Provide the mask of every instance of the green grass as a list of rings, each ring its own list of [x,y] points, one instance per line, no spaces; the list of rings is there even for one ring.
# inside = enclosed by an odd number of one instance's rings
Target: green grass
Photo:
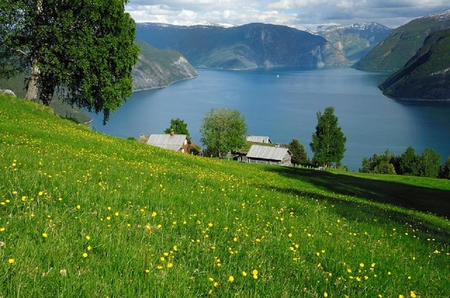
[[[203,296],[230,297],[400,297],[449,297],[450,256],[449,181],[411,177],[382,176],[316,171],[239,163],[184,155],[139,143],[96,133],[86,127],[57,117],[48,108],[23,100],[0,95],[0,276],[0,297],[196,297]]]

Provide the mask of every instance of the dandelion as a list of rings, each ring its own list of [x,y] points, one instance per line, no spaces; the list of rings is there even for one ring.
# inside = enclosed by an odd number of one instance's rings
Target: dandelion
[[[218,282],[214,282],[213,284],[215,288],[216,286],[216,289],[219,285],[219,283]]]
[[[8,258],[8,263],[11,264],[13,264],[15,261],[15,259],[11,258],[9,260]]]
[[[401,298],[405,298],[404,295],[401,294],[397,297]]]
[[[364,267],[364,263],[360,263],[360,267],[363,268]]]
[[[414,291],[410,291],[410,295],[412,298],[416,298],[417,297]]]
[[[328,293],[326,292],[324,292],[323,296],[326,297],[328,297]]]
[[[256,269],[255,268],[252,272],[253,277],[254,279],[258,279],[258,270]]]
[[[247,272],[246,271],[242,271],[242,276],[245,276],[243,277],[247,276]]]
[[[42,236],[45,238],[49,237],[48,236],[48,234],[46,233],[42,233]]]
[[[234,282],[234,278],[231,274],[228,279],[229,282]]]
[[[87,258],[88,256],[89,255],[85,252],[82,254],[83,258]]]
[[[172,268],[173,267],[173,263],[168,263],[167,266],[167,268]]]
[[[151,217],[156,217],[157,213],[156,212],[152,212]]]
[[[39,191],[38,195],[41,196],[45,193],[43,191]]]
[[[86,240],[88,240],[88,241],[92,238],[88,235],[85,236]]]

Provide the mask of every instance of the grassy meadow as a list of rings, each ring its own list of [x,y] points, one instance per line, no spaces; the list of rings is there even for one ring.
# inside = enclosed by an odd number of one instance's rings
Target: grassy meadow
[[[0,94],[0,297],[342,297],[450,297],[450,180],[319,171],[239,163],[185,155],[94,132],[87,127],[59,117],[45,106]]]

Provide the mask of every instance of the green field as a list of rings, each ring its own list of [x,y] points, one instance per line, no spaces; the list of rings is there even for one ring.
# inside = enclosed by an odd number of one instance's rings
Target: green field
[[[307,170],[293,168],[247,164],[185,155],[94,132],[86,126],[56,116],[48,107],[0,94],[0,297],[229,297],[450,297],[450,180]]]

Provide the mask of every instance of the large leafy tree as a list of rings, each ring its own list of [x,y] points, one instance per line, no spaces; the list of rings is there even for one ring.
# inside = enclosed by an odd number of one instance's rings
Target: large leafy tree
[[[167,134],[171,132],[171,130],[173,130],[175,134],[179,134],[186,135],[189,140],[190,138],[190,136],[187,128],[187,124],[182,119],[178,118],[176,119],[171,119],[171,122],[170,127],[166,128],[164,132],[165,133]]]
[[[292,140],[288,145],[288,147],[292,154],[292,162],[294,165],[307,163],[308,159],[307,154],[303,145],[296,139],[292,139]]]
[[[132,80],[131,71],[138,58],[139,47],[134,44],[135,34],[135,23],[128,13],[124,13],[124,7],[128,0],[95,0],[89,1],[77,0],[3,0],[0,3],[0,36],[2,43],[0,50],[0,77],[11,77],[20,72],[27,72],[27,99],[40,99],[43,104],[48,105],[51,101],[55,90],[61,91],[63,98],[68,102],[98,113],[103,111],[105,123],[108,119],[110,112],[115,111],[132,92]]]
[[[323,114],[319,111],[316,115],[318,121],[315,132],[312,136],[312,141],[310,144],[311,149],[314,154],[312,161],[322,166],[330,167],[334,164],[339,165],[344,156],[346,138],[338,123],[338,119],[334,114],[334,107],[327,107]]]
[[[247,130],[247,126],[245,122],[245,117],[238,111],[225,108],[216,109],[211,109],[204,117],[200,128],[201,136],[202,134],[201,141],[206,147],[209,154],[223,158],[227,152],[240,149],[246,143]]]

